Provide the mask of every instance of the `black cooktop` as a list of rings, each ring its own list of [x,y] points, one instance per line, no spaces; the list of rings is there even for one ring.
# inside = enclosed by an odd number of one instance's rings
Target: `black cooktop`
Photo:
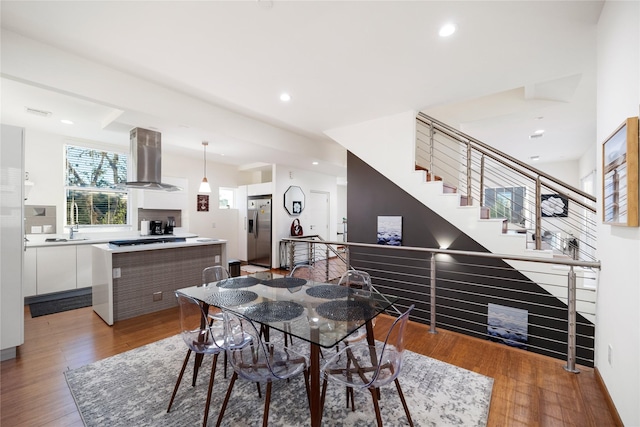
[[[141,239],[136,239],[120,240],[110,241],[109,244],[115,246],[129,246],[150,244],[159,243],[186,242],[186,238],[182,237],[176,237],[168,236],[166,237],[151,238]]]

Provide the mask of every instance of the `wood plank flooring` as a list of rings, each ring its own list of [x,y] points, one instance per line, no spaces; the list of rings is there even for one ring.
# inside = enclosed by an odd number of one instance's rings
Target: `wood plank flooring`
[[[28,307],[25,307],[25,342],[18,350],[18,357],[1,363],[0,425],[10,427],[25,426],[70,427],[83,425],[62,372],[177,334],[179,327],[177,308],[118,322],[112,327],[107,326],[90,308],[85,308],[31,319]],[[427,326],[410,322],[407,329],[407,349],[492,377],[495,380],[488,423],[489,426],[588,426],[601,427],[617,425],[607,406],[593,369],[579,366],[580,374],[565,372],[562,361],[451,332],[441,330],[438,334],[429,334]],[[380,331],[388,328],[392,318],[381,315],[374,329]]]

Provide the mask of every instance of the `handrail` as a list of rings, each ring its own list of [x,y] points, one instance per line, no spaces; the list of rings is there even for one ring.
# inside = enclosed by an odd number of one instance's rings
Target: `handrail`
[[[448,249],[415,247],[405,246],[393,246],[351,242],[339,242],[323,240],[322,243],[328,245],[346,245],[355,247],[370,248],[390,250],[411,251],[438,254],[454,255],[506,260],[519,261],[570,266],[568,267],[583,267],[601,270],[601,265],[600,261],[582,261],[578,260],[554,258],[555,259],[513,255],[509,254],[499,254],[488,252],[482,252],[455,250]],[[318,243],[318,241],[312,239],[290,238],[285,237],[280,240],[301,243]]]
[[[516,231],[527,235],[526,244],[527,249],[531,240],[536,250],[548,249],[575,257],[594,260],[596,236],[594,232],[597,199],[593,196],[461,132],[423,113],[416,115],[416,169],[428,167],[427,173],[439,176],[448,186],[449,191],[460,194],[460,205],[473,206],[479,199],[482,219],[502,218],[508,221],[502,233],[509,232],[509,222],[516,224]],[[541,210],[543,195],[560,197],[564,212],[547,214]],[[485,199],[486,190],[491,190],[492,199]]]
[[[465,142],[471,142],[483,148],[483,150],[478,150],[485,154],[498,157],[505,158],[521,167],[530,171],[556,184],[558,184],[596,203],[596,197],[591,195],[560,180],[515,158],[480,141],[446,124],[419,111],[417,119],[428,125],[432,122],[436,124],[443,129],[452,132],[448,135],[459,140],[460,136],[468,141]],[[515,170],[512,166],[500,161],[505,165]],[[501,159],[494,159],[499,161]]]
[[[424,263],[429,263],[430,278],[428,283],[429,291],[430,333],[436,333],[436,311],[450,299],[451,295],[436,295],[437,289],[441,289],[436,284],[436,254],[494,259],[502,261],[508,260],[569,266],[569,271],[567,277],[566,298],[567,302],[566,315],[567,350],[566,351],[567,363],[564,369],[570,372],[577,373],[576,364],[578,331],[577,330],[577,292],[575,267],[581,267],[589,269],[600,269],[602,264],[598,261],[585,261],[565,259],[553,259],[524,256],[447,249],[401,246],[393,246],[365,243],[348,242],[318,241],[313,239],[293,238],[283,238],[282,241],[294,243],[331,245],[344,245],[350,252],[352,247],[376,249],[376,254],[379,250],[393,252],[429,253],[432,255],[422,258],[411,255],[405,257],[412,266],[416,259],[424,259]],[[444,288],[449,293],[452,289],[447,287],[446,282],[453,283],[452,278],[446,278],[447,270],[445,270],[445,278],[441,278],[445,283]],[[384,270],[379,270],[379,262],[374,270],[384,274]],[[402,256],[394,255],[390,257],[397,261]],[[424,274],[414,275],[412,277],[428,277]],[[442,316],[446,318],[451,316],[445,311]],[[468,290],[459,290],[462,294],[466,294]],[[506,278],[498,274],[497,279]],[[425,284],[420,279],[417,283]],[[352,268],[348,263],[346,268]],[[544,330],[547,326],[541,326]],[[409,297],[413,302],[414,298]]]

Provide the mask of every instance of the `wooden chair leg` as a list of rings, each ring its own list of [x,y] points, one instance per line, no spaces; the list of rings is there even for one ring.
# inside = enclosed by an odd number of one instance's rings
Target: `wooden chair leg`
[[[265,399],[265,403],[263,417],[263,427],[268,427],[268,420],[270,401],[272,387],[272,383],[273,382],[269,381],[267,383],[267,387]]]
[[[234,373],[231,378],[226,395],[221,408],[219,414],[216,425],[216,427],[219,427],[220,425],[225,411],[232,391],[234,384],[238,376],[236,372],[234,370]]]
[[[326,395],[327,385],[327,381],[326,377],[323,381],[321,395],[321,407],[323,410]]]
[[[215,353],[213,359],[208,390],[205,408],[203,422],[203,427],[206,427],[208,418],[209,410],[212,394],[212,389],[214,381],[216,368],[217,365],[218,353]]]
[[[406,415],[410,426],[413,427],[413,424],[412,419],[410,415],[409,409],[405,399],[399,382],[397,378],[395,380],[396,387],[403,406]]]
[[[377,425],[378,427],[382,427],[383,425],[378,402],[376,389],[370,388],[369,390],[371,393],[375,411],[376,415]]]
[[[189,349],[185,358],[178,378],[171,397],[169,405],[167,409],[167,413],[169,413],[173,402],[174,402],[175,397],[180,384],[184,374],[189,358],[192,351],[193,350]]]
[[[309,378],[310,374],[308,369],[305,369],[304,373],[305,387],[307,395],[309,407],[310,409],[311,407],[310,389]]]

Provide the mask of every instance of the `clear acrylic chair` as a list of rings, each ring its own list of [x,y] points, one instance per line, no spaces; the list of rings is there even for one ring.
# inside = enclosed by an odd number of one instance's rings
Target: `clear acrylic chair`
[[[214,381],[218,355],[225,350],[223,322],[210,323],[208,316],[203,309],[199,302],[195,299],[177,291],[175,294],[178,300],[180,311],[181,335],[188,348],[188,350],[171,397],[167,411],[169,412],[174,401],[186,368],[189,359],[192,352],[203,355],[208,354],[213,354],[213,360],[209,382],[206,404],[204,412],[203,426],[207,424],[208,415],[211,398],[212,388]],[[195,386],[198,371],[194,369],[194,373],[192,386]]]
[[[338,283],[341,286],[345,286],[353,289],[356,293],[360,292],[364,294],[370,293],[372,289],[371,279],[369,274],[364,271],[351,269],[343,274]],[[348,345],[364,339],[367,335],[366,327],[362,326],[347,337],[343,342]],[[375,326],[375,317],[371,322],[372,327]]]
[[[217,265],[204,268],[202,272],[202,282],[203,286],[207,286],[213,283],[218,282],[222,280],[230,278],[230,275],[227,269],[222,266]],[[222,321],[222,314],[218,311],[212,311],[209,315],[211,319]]]
[[[309,264],[297,264],[291,271],[287,277],[292,277],[301,278],[309,280],[313,280],[313,266]]]
[[[322,368],[321,373],[323,379],[322,396],[322,404],[324,405],[328,380],[335,381],[351,389],[368,389],[372,396],[378,427],[383,426],[378,401],[379,397],[378,388],[395,381],[396,388],[407,418],[408,424],[413,427],[413,422],[398,379],[402,366],[404,347],[404,334],[407,321],[414,305],[412,305],[394,321],[387,334],[384,342],[376,342],[375,346],[370,346],[365,342],[349,345],[328,360]]]
[[[254,324],[244,316],[226,310],[223,312],[225,319],[225,337],[228,347],[229,360],[234,369],[222,407],[220,411],[216,426],[220,426],[235,383],[238,377],[257,383],[266,383],[266,391],[263,416],[263,426],[266,427],[268,423],[269,408],[273,381],[282,380],[287,380],[297,375],[303,374],[307,393],[307,402],[309,402],[309,385],[308,372],[309,360],[307,356],[300,354],[281,344],[270,343],[263,340],[262,336]],[[245,333],[252,337],[252,345],[241,347],[237,345]]]

